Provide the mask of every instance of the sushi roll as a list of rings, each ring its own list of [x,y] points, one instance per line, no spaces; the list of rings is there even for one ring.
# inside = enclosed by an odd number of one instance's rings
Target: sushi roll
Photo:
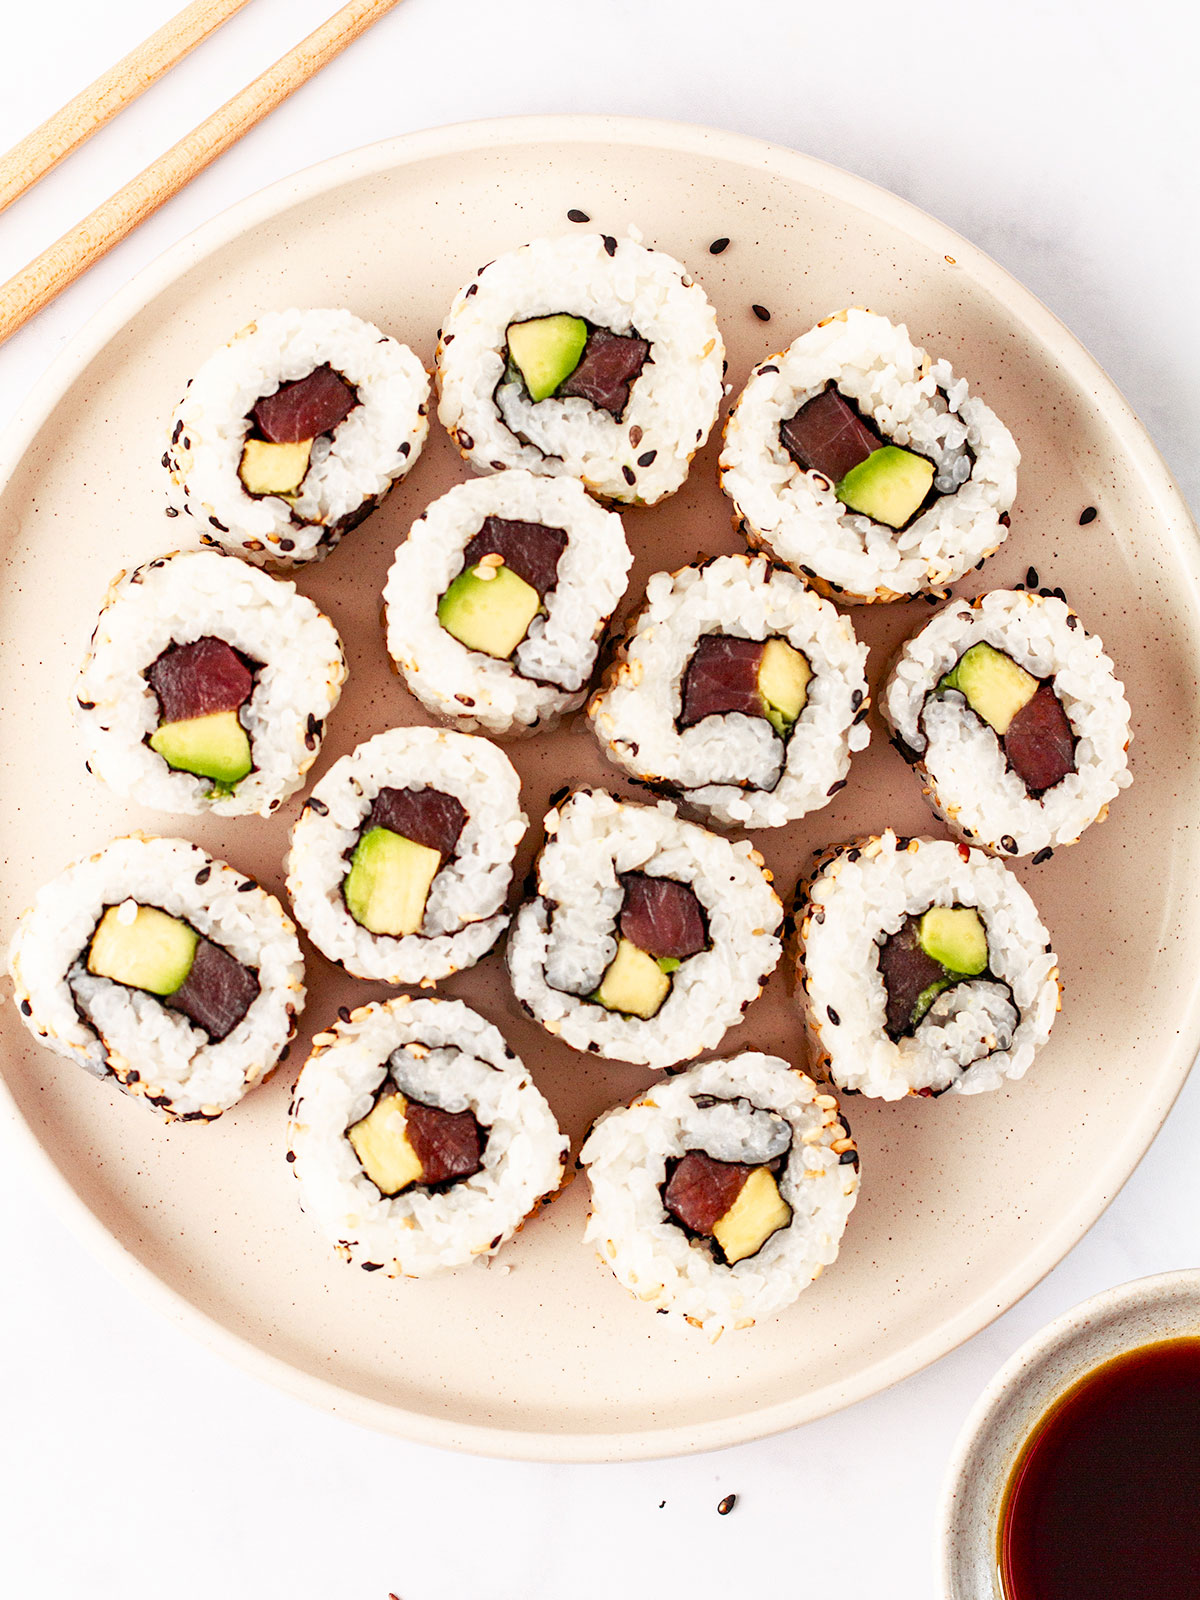
[[[654,576],[588,712],[594,732],[610,758],[634,779],[672,790],[718,823],[747,828],[779,827],[822,807],[845,783],[851,756],[869,743],[866,647],[858,643],[849,620],[787,572],[760,558],[734,555]]]
[[[714,423],[723,390],[724,348],[712,306],[678,261],[631,238],[578,233],[568,237],[537,240],[492,262],[458,293],[446,317],[437,351],[440,419],[474,469],[486,473],[517,467],[541,474],[580,478],[591,492],[606,500],[651,505],[678,490]]]
[[[822,1068],[841,1089],[891,1101],[907,1095],[936,1096],[950,1089],[967,1094],[998,1088],[1005,1079],[1021,1079],[1048,1038],[1060,1002],[1057,957],[1031,897],[1001,861],[950,841],[900,839],[890,832],[827,852],[797,914],[799,970],[808,1026]]]
[[[304,1002],[303,963],[294,927],[277,900],[239,872],[184,840],[134,834],[69,867],[42,888],[19,922],[8,957],[20,1013],[31,1033],[99,1077],[111,1075],[127,1093],[141,1097],[169,1120],[213,1121],[271,1072],[285,1052]]]
[[[313,1050],[298,1079],[290,1113],[288,1158],[299,1181],[304,1210],[346,1263],[393,1277],[423,1277],[494,1255],[540,1204],[553,1198],[563,1181],[569,1146],[544,1098],[496,1028],[459,1001],[402,997],[360,1008],[314,1039]]]
[[[579,790],[563,798],[544,818],[547,839],[535,867],[536,894],[519,909],[506,950],[516,999],[544,1028],[575,1049],[662,1070],[716,1046],[754,1000],[779,959],[782,909],[760,855],[745,841],[731,841],[678,818],[671,802],[648,805],[620,802],[604,791]]]
[[[362,522],[419,457],[428,430],[429,377],[412,350],[346,310],[290,310],[259,316],[200,367],[177,408],[164,461],[174,489],[172,513],[183,511],[199,520],[202,539],[256,563],[289,567],[324,558],[346,533]]]
[[[1007,536],[1008,517],[1016,492],[1019,452],[1007,428],[943,359],[933,360],[910,340],[907,329],[860,308],[831,316],[754,370],[728,418],[721,461],[721,484],[735,506],[735,521],[751,544],[769,551],[819,591],[848,605],[901,600],[953,582],[995,551]]]
[[[407,727],[377,735],[334,764],[315,787],[293,829],[286,884],[297,919],[320,950],[355,976],[397,984],[430,984],[477,963],[510,923],[504,908],[516,850],[529,824],[520,807],[520,781],[507,756],[487,739],[428,727]]]
[[[944,607],[901,648],[888,677],[881,706],[897,747],[918,773],[931,806],[961,838],[998,854],[1047,859],[1052,850],[1076,842],[1090,823],[1106,818],[1109,802],[1132,781],[1128,765],[1130,708],[1099,638],[1089,634],[1063,599],[1034,592],[1000,590]]]
[[[526,733],[546,728],[584,702],[603,630],[625,590],[631,557],[619,516],[596,505],[578,482],[515,471],[458,485],[427,508],[398,550],[384,590],[387,648],[410,690],[432,712],[461,726],[501,735]]]
[[[269,814],[299,788],[319,752],[326,718],[337,704],[347,671],[341,642],[331,622],[294,587],[217,551],[193,551],[160,557],[112,582],[76,687],[76,715],[91,772],[120,794],[154,809],[184,813]]]
[[[585,1237],[598,1245],[601,1260],[633,1295],[660,1312],[680,1317],[715,1340],[727,1329],[744,1329],[788,1306],[837,1257],[840,1239],[858,1195],[860,1158],[836,1099],[779,1057],[748,1051],[728,1059],[704,1061],[599,1117],[580,1154],[591,1184],[592,1206]]]

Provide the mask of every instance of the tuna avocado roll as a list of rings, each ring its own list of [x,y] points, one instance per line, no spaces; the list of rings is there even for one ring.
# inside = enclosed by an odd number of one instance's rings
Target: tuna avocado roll
[[[342,645],[331,622],[293,586],[215,551],[195,551],[158,558],[112,583],[76,687],[76,715],[92,772],[120,794],[155,809],[182,813],[269,814],[298,789],[320,750],[325,721],[337,703],[346,674]]]
[[[934,360],[910,341],[907,329],[860,308],[832,316],[754,369],[728,420],[721,460],[722,486],[735,505],[735,521],[750,542],[775,556],[822,593],[848,604],[900,600],[953,582],[995,551],[1007,535],[1008,517],[1015,495],[1019,453],[1008,430],[944,360]]]
[[[726,1060],[709,1060],[654,1086],[629,1105],[601,1115],[581,1150],[593,1194],[586,1239],[597,1243],[601,1260],[633,1295],[658,1311],[680,1317],[715,1340],[727,1329],[743,1329],[786,1308],[834,1260],[859,1187],[858,1152],[834,1097],[780,1058],[748,1051]]]
[[[636,780],[669,788],[720,823],[748,828],[779,827],[823,806],[844,785],[852,752],[867,747],[866,647],[858,643],[849,620],[787,572],[758,557],[726,556],[672,573],[656,573],[588,710],[594,731],[611,759]]]
[[[487,473],[518,467],[540,474],[580,478],[591,492],[606,500],[650,505],[677,491],[687,476],[690,461],[713,427],[722,393],[724,349],[711,304],[677,261],[630,238],[578,233],[558,239],[541,239],[497,258],[460,291],[447,315],[438,348],[439,417],[475,470]]]
[[[21,918],[9,954],[19,1009],[30,1031],[98,1076],[112,1075],[126,1092],[141,1097],[171,1120],[214,1120],[271,1072],[286,1048],[304,1000],[303,965],[294,927],[275,899],[231,867],[185,841],[134,834],[71,866],[43,888]]]
[[[288,567],[323,558],[348,531],[360,524],[419,457],[427,432],[428,376],[414,352],[347,310],[289,310],[260,316],[199,367],[176,411],[163,463],[170,473],[176,508],[198,519],[203,540],[257,563]]]
[[[1088,633],[1061,598],[1022,591],[993,591],[973,601],[953,601],[905,643],[895,660],[884,691],[883,710],[897,746],[919,774],[931,806],[962,839],[1002,855],[1040,854],[1075,842],[1092,822],[1105,819],[1110,801],[1132,781],[1128,765],[1130,708],[1099,638]]]
[[[678,818],[670,802],[646,805],[621,802],[603,791],[579,790],[565,797],[545,818],[546,841],[535,868],[536,894],[520,908],[510,936],[507,955],[515,995],[528,1013],[574,1049],[663,1069],[717,1045],[728,1028],[739,1022],[779,959],[782,909],[760,855],[745,841],[732,842]]]
[[[319,949],[354,975],[395,984],[430,984],[478,962],[509,924],[504,908],[516,849],[527,828],[517,775],[504,753],[484,738],[424,726],[380,733],[334,764],[315,788],[293,830],[286,883],[297,918]]]
[[[822,1067],[841,1089],[890,1100],[909,1095],[936,1096],[947,1090],[975,1094],[1024,1075],[1048,1036],[1060,1003],[1057,957],[1030,895],[1001,862],[961,843],[899,838],[891,832],[827,852],[797,911],[799,968],[807,1021]]]
[[[346,1263],[393,1277],[423,1277],[492,1256],[562,1184],[568,1148],[546,1101],[497,1029],[459,1001],[400,998],[360,1008],[317,1037],[296,1085],[289,1128],[289,1157],[300,1186],[304,1210]]]
[[[387,648],[409,688],[429,710],[464,727],[502,735],[541,731],[583,703],[594,667],[600,637],[625,588],[631,558],[619,516],[598,506],[577,482],[514,471],[456,486],[425,510],[399,548],[384,591]]]

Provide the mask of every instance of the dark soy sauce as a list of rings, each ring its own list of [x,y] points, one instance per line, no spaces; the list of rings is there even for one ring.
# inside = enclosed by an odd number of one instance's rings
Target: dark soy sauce
[[[1010,1473],[1000,1517],[999,1562],[1005,1600],[1200,1600],[1200,1337],[1162,1342],[1131,1351],[1094,1370],[1073,1387],[1039,1422]]]

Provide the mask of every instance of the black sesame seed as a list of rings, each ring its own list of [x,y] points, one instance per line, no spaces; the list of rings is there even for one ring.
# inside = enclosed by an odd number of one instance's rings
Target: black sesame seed
[[[246,880],[238,885],[237,892],[242,893],[251,892],[257,887],[253,880]]]
[[[1032,859],[1033,864],[1041,864],[1051,859],[1053,855],[1053,850],[1049,847],[1045,847],[1034,855]]]
[[[211,866],[205,866],[195,875],[195,882],[199,887],[208,882],[211,875]]]
[[[1011,528],[1011,516],[1006,512],[1001,514],[998,520],[1000,524],[1006,528]]]
[[[210,516],[209,519],[210,524],[219,531],[227,533],[230,530],[214,516]]]
[[[637,465],[642,468],[647,468],[652,465],[656,458],[657,454],[657,450],[649,450],[637,458]]]
[[[171,465],[170,453],[164,452],[161,458],[161,464],[164,469],[169,469]]]
[[[577,224],[584,224],[590,222],[590,216],[583,211],[577,208],[570,208],[567,213],[568,220]]]
[[[472,435],[460,429],[457,436],[459,445],[468,452],[474,448],[474,441]]]
[[[340,1020],[344,1023],[348,1023],[351,1019],[351,1014],[349,1008],[345,1006],[340,1006],[337,1014]]]
[[[1000,841],[1003,849],[1010,853],[1015,854],[1017,850],[1017,845],[1015,839],[1010,835],[1005,834]]]
[[[1081,514],[1078,520],[1081,526],[1086,525],[1095,520],[1098,514],[1097,509],[1093,506],[1088,506]]]
[[[1066,599],[1065,593],[1061,587],[1056,587],[1051,591],[1054,597],[1065,603]]]
[[[831,798],[834,795],[841,789],[845,787],[848,780],[842,779],[831,785],[827,792],[827,798]]]
[[[760,321],[767,322],[771,320],[771,315],[768,309],[758,304],[753,304],[752,309],[753,313]]]
[[[730,244],[730,239],[726,237],[722,237],[715,240],[710,244],[709,249],[710,254],[717,255],[722,253]]]
[[[32,1013],[32,1007],[30,1003],[27,999],[22,999],[20,1003],[20,1010],[23,1016],[29,1017]]]
[[[829,1021],[835,1026],[840,1025],[840,1016],[834,1008],[827,1006],[826,1008]]]
[[[1069,629],[1073,631],[1078,627],[1078,618],[1074,613],[1070,613],[1066,620],[1066,624]]]
[[[174,507],[168,506],[165,513],[168,518],[174,518],[178,517],[179,513],[178,509]]]
[[[287,1150],[285,1160],[290,1164],[294,1163],[296,1159],[295,1153],[291,1150]]]
[[[852,1164],[856,1169],[859,1165],[859,1156],[856,1150],[848,1149],[840,1153],[839,1164]]]
[[[627,484],[633,486],[636,481],[636,476],[633,470],[627,464],[622,467],[622,474]]]
[[[399,452],[401,456],[406,458],[411,453],[411,445],[407,440],[399,445]]]
[[[285,538],[280,540],[280,549],[285,552],[289,552],[295,549],[295,540]]]
[[[864,695],[862,690],[857,689],[852,693],[851,702],[852,709],[857,709],[862,703]]]
[[[1029,589],[1036,589],[1039,587],[1040,579],[1036,569],[1032,566],[1029,566],[1026,576],[1026,584]]]
[[[861,851],[857,848],[852,848],[848,853],[847,860],[852,863],[858,860],[861,855]]]
[[[779,369],[776,364],[766,364],[758,369],[760,374],[774,373],[778,373]]]
[[[365,1262],[361,1264],[362,1270],[369,1272],[373,1272],[382,1269],[383,1263]]]
[[[318,798],[314,797],[307,801],[307,807],[314,811],[318,815],[323,816],[328,814],[328,805]]]
[[[615,256],[617,248],[617,242],[615,238],[605,235],[603,238],[603,243],[606,253],[611,257]]]
[[[728,1515],[735,1507],[737,1500],[737,1494],[729,1494],[720,1501],[717,1507],[718,1514],[722,1516]]]

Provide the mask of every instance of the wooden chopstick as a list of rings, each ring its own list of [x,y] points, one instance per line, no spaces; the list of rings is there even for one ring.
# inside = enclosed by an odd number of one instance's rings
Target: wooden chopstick
[[[195,0],[0,158],[0,212],[13,202],[247,4],[249,0]]]
[[[332,17],[41,254],[0,288],[0,339],[4,341],[275,108],[397,4],[400,0],[352,0]]]

